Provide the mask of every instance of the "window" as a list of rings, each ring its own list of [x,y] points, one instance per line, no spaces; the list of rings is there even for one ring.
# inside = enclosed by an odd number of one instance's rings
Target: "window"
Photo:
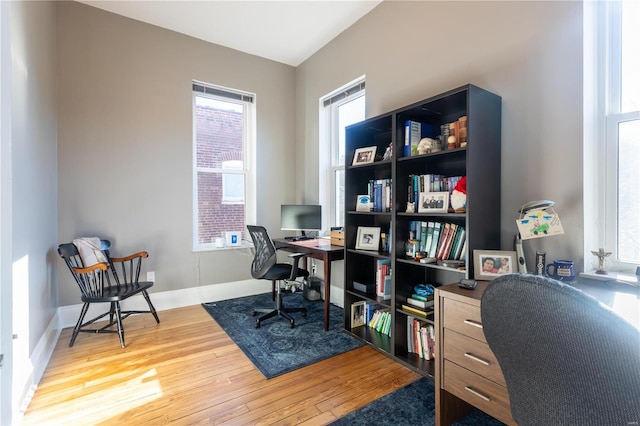
[[[234,231],[245,232],[247,222],[255,222],[255,182],[253,162],[255,143],[254,126],[255,95],[193,81],[193,177],[194,197],[193,244],[194,250],[206,250],[215,248],[215,238],[226,236],[225,231]]]
[[[604,211],[604,234],[600,239],[607,251],[613,252],[612,259],[615,269],[621,270],[633,268],[640,262],[640,238],[637,231],[640,227],[640,194],[637,190],[640,186],[640,169],[637,164],[637,159],[640,152],[640,25],[640,3],[634,0],[611,2],[598,2],[601,8],[598,12],[601,22],[599,40],[606,67],[598,74],[603,93],[604,115],[602,122],[604,147],[600,150],[605,153],[604,169],[604,186],[602,187]]]
[[[332,227],[343,226],[345,210],[344,205],[345,130],[346,127],[365,119],[365,84],[364,77],[348,84],[334,92],[320,99],[321,106],[320,129],[321,152],[324,151],[325,155],[321,157],[320,173],[329,175],[329,186],[321,189],[319,193],[324,194],[325,201],[321,200],[321,204],[328,206],[329,216],[327,225]],[[319,182],[328,181],[323,176]]]

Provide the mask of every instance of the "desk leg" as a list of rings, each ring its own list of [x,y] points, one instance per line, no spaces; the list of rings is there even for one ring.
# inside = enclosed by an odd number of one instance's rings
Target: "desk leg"
[[[331,269],[331,260],[327,259],[324,259],[324,325],[325,331],[328,331],[329,325],[329,320],[330,298],[330,291]]]

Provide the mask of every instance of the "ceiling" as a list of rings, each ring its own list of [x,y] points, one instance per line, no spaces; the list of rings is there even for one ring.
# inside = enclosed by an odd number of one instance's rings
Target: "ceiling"
[[[383,0],[289,0],[285,1],[255,0],[153,0],[149,1],[77,0],[82,3],[137,20],[165,28],[210,42],[293,66],[297,66],[308,58],[379,4]]]

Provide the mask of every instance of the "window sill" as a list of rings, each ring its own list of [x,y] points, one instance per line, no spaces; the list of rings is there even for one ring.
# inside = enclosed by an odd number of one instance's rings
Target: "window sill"
[[[205,246],[202,246],[198,248],[195,248],[191,251],[196,252],[210,252],[221,251],[232,250],[252,248],[253,244],[246,241],[242,241],[240,246],[229,246],[217,247],[213,244]]]
[[[635,287],[636,286],[640,286],[640,281],[638,276],[631,273],[627,273],[610,271],[606,274],[598,274],[594,271],[590,271],[581,273],[578,275],[582,278],[585,278],[593,280],[606,281],[617,281],[625,283]]]

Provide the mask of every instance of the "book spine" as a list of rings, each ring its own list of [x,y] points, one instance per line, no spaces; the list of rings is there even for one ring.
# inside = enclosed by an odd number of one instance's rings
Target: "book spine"
[[[434,222],[434,228],[433,237],[431,245],[428,256],[429,257],[435,258],[436,256],[437,246],[440,238],[441,226],[442,224],[439,222]]]

